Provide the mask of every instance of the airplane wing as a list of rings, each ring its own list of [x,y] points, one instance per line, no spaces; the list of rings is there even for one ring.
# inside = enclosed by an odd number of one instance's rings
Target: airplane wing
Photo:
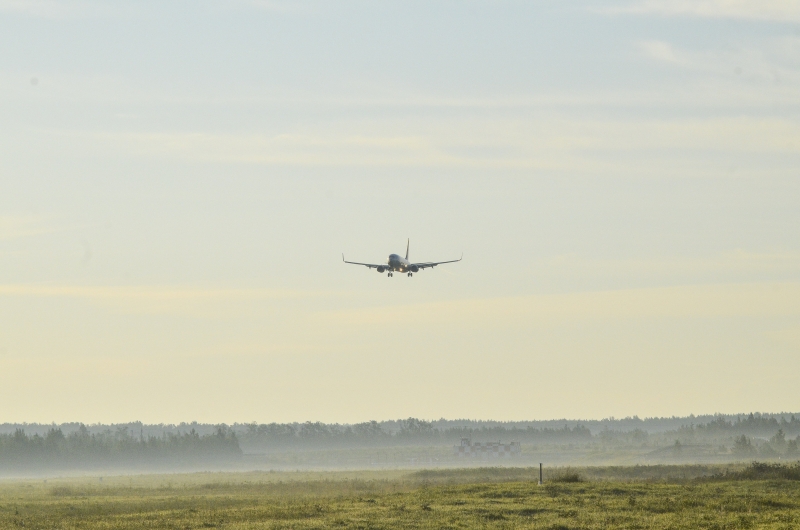
[[[359,265],[366,266],[369,268],[387,267],[387,265],[385,264],[370,264],[366,263],[354,262],[346,261],[343,254],[342,253],[343,262],[349,264],[354,264]]]
[[[451,260],[440,262],[434,262],[414,263],[413,265],[417,266],[419,269],[432,268],[438,265],[442,264],[458,262],[463,259],[463,254],[462,257],[456,260]]]

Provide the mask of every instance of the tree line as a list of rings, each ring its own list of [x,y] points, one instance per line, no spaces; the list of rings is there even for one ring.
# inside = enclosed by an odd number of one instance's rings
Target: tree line
[[[752,414],[729,419],[723,416],[719,416],[706,423],[683,425],[677,432],[686,435],[707,435],[741,433],[756,436],[770,435],[780,430],[784,435],[795,436],[800,435],[800,419],[793,414],[788,418],[783,417],[779,419],[773,416]]]
[[[538,443],[548,443],[588,441],[593,436],[587,427],[579,425],[573,427],[565,426],[558,428],[524,428],[495,426],[436,428],[434,423],[412,417],[398,422],[399,428],[391,432],[375,421],[366,422],[350,425],[328,424],[317,422],[308,422],[300,424],[249,424],[239,428],[239,435],[244,447],[258,449],[312,448],[358,446],[364,447],[410,445],[437,445],[459,443],[463,437],[476,441],[512,441]]]
[[[800,457],[800,436],[793,440],[787,439],[785,434],[781,428],[769,440],[758,444],[754,443],[752,439],[743,434],[735,438],[731,453],[739,457],[746,458],[758,456],[765,458],[771,458],[785,456],[791,459]]]
[[[201,435],[193,430],[181,433],[165,433],[160,436],[137,435],[125,427],[93,434],[82,424],[77,430],[66,434],[59,428],[52,428],[42,435],[37,433],[27,435],[24,429],[18,428],[12,433],[0,434],[0,469],[8,470],[44,467],[70,467],[135,465],[140,464],[175,464],[214,460],[227,460],[240,458],[242,453],[236,433],[226,426],[221,426],[212,434]]]
[[[769,453],[792,455],[800,438],[800,419],[794,415],[755,414],[711,417],[708,421],[695,423],[696,416],[687,417],[674,430],[647,430],[673,423],[674,418],[668,418],[667,424],[651,419],[628,418],[621,420],[605,420],[590,427],[581,422],[565,421],[559,425],[553,422],[507,422],[464,420],[442,420],[429,421],[411,417],[402,420],[374,421],[352,424],[329,424],[320,422],[217,425],[186,423],[178,425],[145,425],[139,422],[106,426],[77,424],[47,425],[0,425],[0,468],[7,468],[21,462],[61,462],[67,465],[84,462],[108,462],[191,461],[238,457],[245,453],[260,453],[291,450],[434,445],[457,445],[464,437],[476,442],[518,442],[529,445],[593,446],[661,446],[678,440],[687,444],[710,443],[726,447],[737,455]],[[750,442],[751,450],[742,444],[733,442],[742,435]]]
[[[504,437],[506,433],[527,433],[531,432],[552,433],[562,431],[564,427],[585,429],[596,435],[605,431],[620,433],[640,432],[650,436],[669,433],[673,436],[679,433],[683,436],[744,433],[749,436],[768,437],[781,428],[790,437],[800,435],[800,413],[751,413],[747,414],[722,414],[697,416],[640,418],[636,416],[623,418],[608,418],[600,420],[572,420],[496,421],[491,420],[445,419],[426,421],[413,418],[367,422],[355,424],[335,424],[315,422],[305,422],[258,424],[237,423],[227,426],[240,435],[256,430],[261,433],[268,431],[271,435],[290,436],[304,430],[309,434],[326,436],[343,434],[349,429],[356,435],[369,437],[416,433],[420,432],[430,434],[431,430],[441,432],[494,433]],[[161,436],[165,433],[179,434],[193,429],[201,435],[214,434],[220,425],[193,422],[176,424],[144,424],[139,421],[119,424],[105,425],[101,424],[85,425],[80,423],[44,424],[0,424],[0,434],[12,434],[19,428],[30,434],[36,433],[43,437],[51,428],[59,428],[66,434],[86,428],[91,433],[103,433],[127,427],[132,433],[141,433],[145,436]]]
[[[520,426],[514,423],[427,421],[415,418],[385,422],[373,421],[349,425],[329,424],[318,422],[294,423],[244,424],[236,426],[243,445],[254,450],[272,449],[359,446],[429,445],[456,444],[464,437],[476,441],[514,441],[531,444],[583,444],[592,443],[618,446],[652,444],[658,445],[678,438],[691,443],[717,443],[732,446],[733,439],[740,435],[762,438],[778,437],[772,445],[779,451],[786,448],[790,451],[796,441],[789,439],[800,436],[800,420],[794,414],[787,418],[756,414],[733,417],[718,416],[705,423],[682,425],[674,429],[660,432],[649,432],[643,428],[623,429],[610,429],[607,425],[593,433],[587,426],[580,423],[567,424],[557,427]],[[785,448],[779,439],[786,439]]]

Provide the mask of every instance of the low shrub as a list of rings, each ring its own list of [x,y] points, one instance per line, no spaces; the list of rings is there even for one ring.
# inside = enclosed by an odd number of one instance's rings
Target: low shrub
[[[585,478],[576,472],[563,472],[555,475],[551,477],[547,480],[548,482],[563,483],[574,483],[585,482]]]
[[[800,462],[789,464],[753,462],[742,470],[722,473],[715,475],[711,478],[726,480],[772,480],[776,479],[791,480],[800,480]]]

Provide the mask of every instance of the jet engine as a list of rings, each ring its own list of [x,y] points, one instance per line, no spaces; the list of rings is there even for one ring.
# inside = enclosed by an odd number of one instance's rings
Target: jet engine
[[[383,273],[385,271],[385,267],[381,266],[380,266],[376,268],[376,269],[378,273]]]
[[[409,268],[409,269],[412,273],[416,273],[419,271],[419,267],[416,265],[411,265]]]

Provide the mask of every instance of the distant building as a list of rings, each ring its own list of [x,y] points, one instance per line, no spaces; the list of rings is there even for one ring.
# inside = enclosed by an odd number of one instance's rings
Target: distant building
[[[520,442],[512,442],[505,444],[498,442],[472,443],[471,439],[467,438],[461,438],[461,444],[453,447],[455,456],[462,458],[478,458],[482,459],[505,458],[510,458],[518,456],[521,454]]]

